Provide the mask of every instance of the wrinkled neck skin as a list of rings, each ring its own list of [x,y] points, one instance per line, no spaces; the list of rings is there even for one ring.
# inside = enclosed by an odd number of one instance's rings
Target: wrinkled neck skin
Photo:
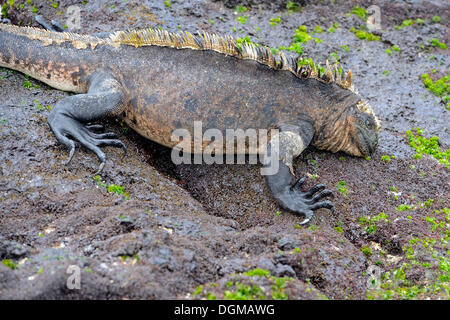
[[[315,134],[311,145],[321,150],[326,150],[334,153],[341,151],[354,155],[358,155],[360,153],[358,149],[355,145],[352,137],[354,129],[352,120],[354,120],[351,114],[351,107],[355,105],[362,98],[353,92],[334,85],[332,87],[332,93],[326,96],[320,96],[317,101],[321,101],[317,109],[324,110],[324,116],[315,121]]]

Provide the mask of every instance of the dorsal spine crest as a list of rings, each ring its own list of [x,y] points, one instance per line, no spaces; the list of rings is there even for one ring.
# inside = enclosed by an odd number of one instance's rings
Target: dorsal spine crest
[[[0,24],[0,30],[28,37],[33,40],[40,40],[46,45],[50,45],[54,42],[58,44],[67,41],[71,42],[76,49],[94,49],[99,45],[109,45],[117,47],[123,44],[137,47],[146,46],[162,46],[180,49],[205,50],[211,50],[234,57],[253,60],[277,70],[288,70],[299,78],[309,78],[328,83],[334,82],[341,87],[353,91],[351,69],[346,75],[343,71],[340,76],[336,64],[332,68],[327,61],[325,72],[321,75],[317,66],[299,65],[296,60],[289,58],[281,51],[276,57],[267,46],[257,46],[252,43],[237,44],[231,36],[221,36],[217,34],[203,31],[197,36],[185,31],[174,33],[163,30],[150,28],[137,30],[117,31],[110,34],[109,38],[104,38],[67,32],[53,32],[42,29],[30,27],[22,27]]]

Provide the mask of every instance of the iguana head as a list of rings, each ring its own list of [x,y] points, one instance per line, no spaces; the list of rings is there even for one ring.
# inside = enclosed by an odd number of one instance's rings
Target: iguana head
[[[356,104],[350,107],[346,113],[345,122],[347,129],[347,133],[345,138],[339,151],[342,151],[350,155],[362,157],[370,156],[376,149],[378,145],[378,139],[380,128],[380,123],[378,119],[374,114],[372,109],[364,100],[359,100]]]
[[[369,105],[356,94],[352,92],[339,107],[334,109],[336,113],[326,118],[325,122],[320,120],[319,127],[315,129],[318,133],[313,142],[314,146],[320,149],[335,152],[341,151],[353,156],[366,157],[372,154],[376,149],[378,145],[378,139],[380,128],[380,122]]]
[[[315,133],[312,141],[312,145],[319,149],[333,152],[337,152],[341,151],[353,156],[366,157],[372,154],[378,146],[378,134],[380,130],[380,123],[369,104],[364,101],[357,93],[353,86],[352,81],[353,76],[351,70],[346,73],[338,71],[337,63],[332,68],[326,60],[326,67],[324,72],[319,73],[315,66],[311,68],[307,66],[305,72],[303,65],[295,74],[300,78],[305,77],[317,82],[309,88],[317,88],[315,99],[318,104],[312,116],[315,124]]]

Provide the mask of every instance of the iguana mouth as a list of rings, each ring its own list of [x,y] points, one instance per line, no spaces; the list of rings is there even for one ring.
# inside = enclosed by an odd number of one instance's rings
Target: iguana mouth
[[[355,125],[360,143],[359,144],[359,150],[363,156],[369,156],[373,154],[377,148],[378,146],[378,133],[372,134],[371,134],[364,128],[358,125]]]

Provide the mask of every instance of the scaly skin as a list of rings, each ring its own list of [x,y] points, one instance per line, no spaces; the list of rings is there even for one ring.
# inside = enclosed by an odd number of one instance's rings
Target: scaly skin
[[[75,147],[74,139],[96,153],[102,162],[101,170],[105,162],[105,156],[98,146],[102,145],[125,146],[111,134],[100,135],[91,132],[83,123],[91,122],[108,115],[117,115],[142,136],[168,147],[173,147],[178,143],[171,140],[172,131],[182,128],[190,131],[193,138],[193,121],[201,121],[204,129],[217,128],[225,135],[225,129],[263,129],[280,128],[280,170],[276,175],[266,177],[271,191],[281,206],[291,211],[305,215],[308,222],[313,211],[323,207],[333,209],[332,203],[320,199],[331,194],[327,189],[314,197],[315,192],[322,190],[322,185],[302,194],[297,188],[301,183],[291,186],[292,174],[292,157],[298,156],[309,144],[332,152],[343,151],[356,156],[366,156],[373,152],[377,145],[378,120],[369,112],[363,112],[361,108],[361,96],[334,82],[327,82],[311,77],[302,78],[287,70],[276,70],[268,65],[251,59],[245,59],[210,50],[177,49],[170,46],[114,43],[94,38],[74,36],[62,41],[55,40],[59,35],[0,25],[0,66],[20,71],[59,89],[80,94],[62,100],[56,105],[49,117],[49,124],[59,141],[71,149],[71,160]],[[268,150],[274,147],[269,141]]]

